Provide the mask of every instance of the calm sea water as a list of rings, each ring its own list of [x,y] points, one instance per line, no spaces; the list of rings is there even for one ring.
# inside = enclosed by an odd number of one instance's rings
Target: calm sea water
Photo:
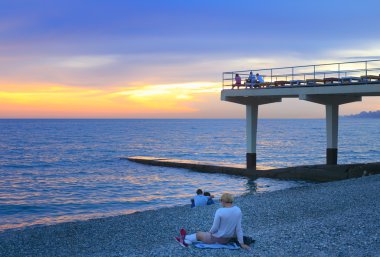
[[[168,206],[190,204],[189,199],[194,195],[197,188],[202,188],[213,193],[218,197],[224,192],[230,192],[239,195],[250,192],[264,192],[308,184],[300,181],[282,181],[267,179],[251,180],[236,176],[199,173],[181,169],[147,166],[119,159],[120,157],[139,155],[209,161],[224,163],[243,164],[245,160],[246,147],[245,140],[245,120],[0,120],[0,230],[16,228],[39,224],[46,224],[122,214]],[[313,119],[287,120],[268,120],[259,120],[258,131],[258,165],[277,167],[324,163],[326,143],[324,120]],[[380,120],[372,119],[341,119],[339,131],[339,163],[374,162],[380,160]]]

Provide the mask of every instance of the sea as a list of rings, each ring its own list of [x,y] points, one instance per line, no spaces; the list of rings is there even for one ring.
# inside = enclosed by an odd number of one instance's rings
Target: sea
[[[144,165],[120,159],[129,156],[149,156],[203,161],[227,164],[245,164],[246,150],[245,119],[1,119],[0,124],[0,231],[23,229],[30,226],[36,226],[120,215],[172,206],[188,205],[196,190],[200,188],[218,197],[224,192],[230,192],[237,196],[249,193],[259,194],[299,186],[308,186],[311,182],[299,181],[289,181],[259,178],[255,180],[232,175],[200,173],[184,169]],[[260,119],[258,124],[257,157],[258,165],[266,167],[284,167],[313,164],[321,164],[325,163],[326,140],[324,119]],[[338,163],[380,162],[380,119],[341,118],[339,125],[339,140]]]

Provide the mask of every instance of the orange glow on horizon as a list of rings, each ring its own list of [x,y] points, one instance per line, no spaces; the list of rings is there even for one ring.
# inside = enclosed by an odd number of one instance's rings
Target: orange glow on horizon
[[[33,84],[7,83],[1,82],[0,87],[0,118],[245,118],[244,106],[226,102],[220,100],[220,93],[221,87],[220,83],[210,82],[202,82],[148,85],[143,84],[123,87],[82,87],[57,84]],[[324,111],[322,106],[292,99],[286,99],[282,102],[261,107],[259,117],[266,118],[324,118]],[[363,101],[342,106],[340,115],[354,114],[363,110],[372,111],[380,110],[379,97],[364,97]]]
[[[0,118],[80,118],[86,117],[91,118],[101,117],[118,118],[138,117],[140,115],[149,115],[158,116],[162,114],[196,113],[198,110],[193,103],[200,101],[204,94],[214,94],[217,99],[221,88],[218,83],[206,82],[195,82],[193,83],[157,85],[145,85],[121,88],[106,87],[102,88],[77,87],[62,85],[38,84],[37,85],[31,84],[26,85],[18,84],[0,84],[0,99],[1,103]]]

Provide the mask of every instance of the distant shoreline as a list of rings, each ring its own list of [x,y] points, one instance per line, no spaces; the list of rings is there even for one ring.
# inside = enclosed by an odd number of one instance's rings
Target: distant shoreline
[[[356,114],[346,115],[341,117],[348,118],[368,118],[375,119],[380,118],[380,110],[378,111],[370,111],[368,112],[364,111],[360,113]]]

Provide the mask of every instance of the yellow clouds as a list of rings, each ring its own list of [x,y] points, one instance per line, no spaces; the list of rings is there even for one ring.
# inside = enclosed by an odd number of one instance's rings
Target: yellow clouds
[[[96,90],[86,90],[61,86],[43,86],[33,87],[33,90],[27,89],[23,89],[18,86],[13,86],[15,87],[11,87],[11,90],[5,90],[0,88],[0,98],[3,102],[21,104],[35,104],[47,101],[58,103],[63,101],[67,101],[71,97],[81,97],[96,94],[102,91]]]
[[[113,94],[112,96],[141,107],[151,110],[159,110],[167,112],[194,112],[198,109],[191,107],[191,103],[201,101],[202,95],[211,93],[218,94],[221,89],[219,83],[205,82],[196,82],[192,83],[172,84],[138,86],[127,88]]]
[[[15,117],[17,118],[30,117],[84,117],[88,114],[91,114],[94,107],[101,102],[101,98],[98,97],[102,94],[102,91],[95,89],[76,88],[62,85],[57,86],[45,85],[26,85],[26,86],[15,84],[11,85],[0,85],[0,117]]]
[[[220,92],[221,89],[220,84],[216,83],[206,82],[193,82],[195,83],[190,83],[159,85],[155,85],[141,86],[131,87],[117,93],[116,94],[128,96],[133,98],[137,98],[144,99],[161,96],[171,96],[169,97],[184,96],[189,97],[201,93],[205,93]]]
[[[217,100],[219,97],[220,87],[219,83],[201,82],[176,84],[160,85],[146,85],[130,87],[121,89],[109,88],[102,89],[92,88],[74,87],[62,85],[26,85],[14,84],[0,85],[0,117],[9,117],[24,118],[31,117],[44,118],[55,117],[59,118],[70,117],[104,118],[171,117],[174,115],[181,118],[181,113],[193,113],[199,111],[194,103],[205,101],[202,100],[205,95],[214,94]]]

